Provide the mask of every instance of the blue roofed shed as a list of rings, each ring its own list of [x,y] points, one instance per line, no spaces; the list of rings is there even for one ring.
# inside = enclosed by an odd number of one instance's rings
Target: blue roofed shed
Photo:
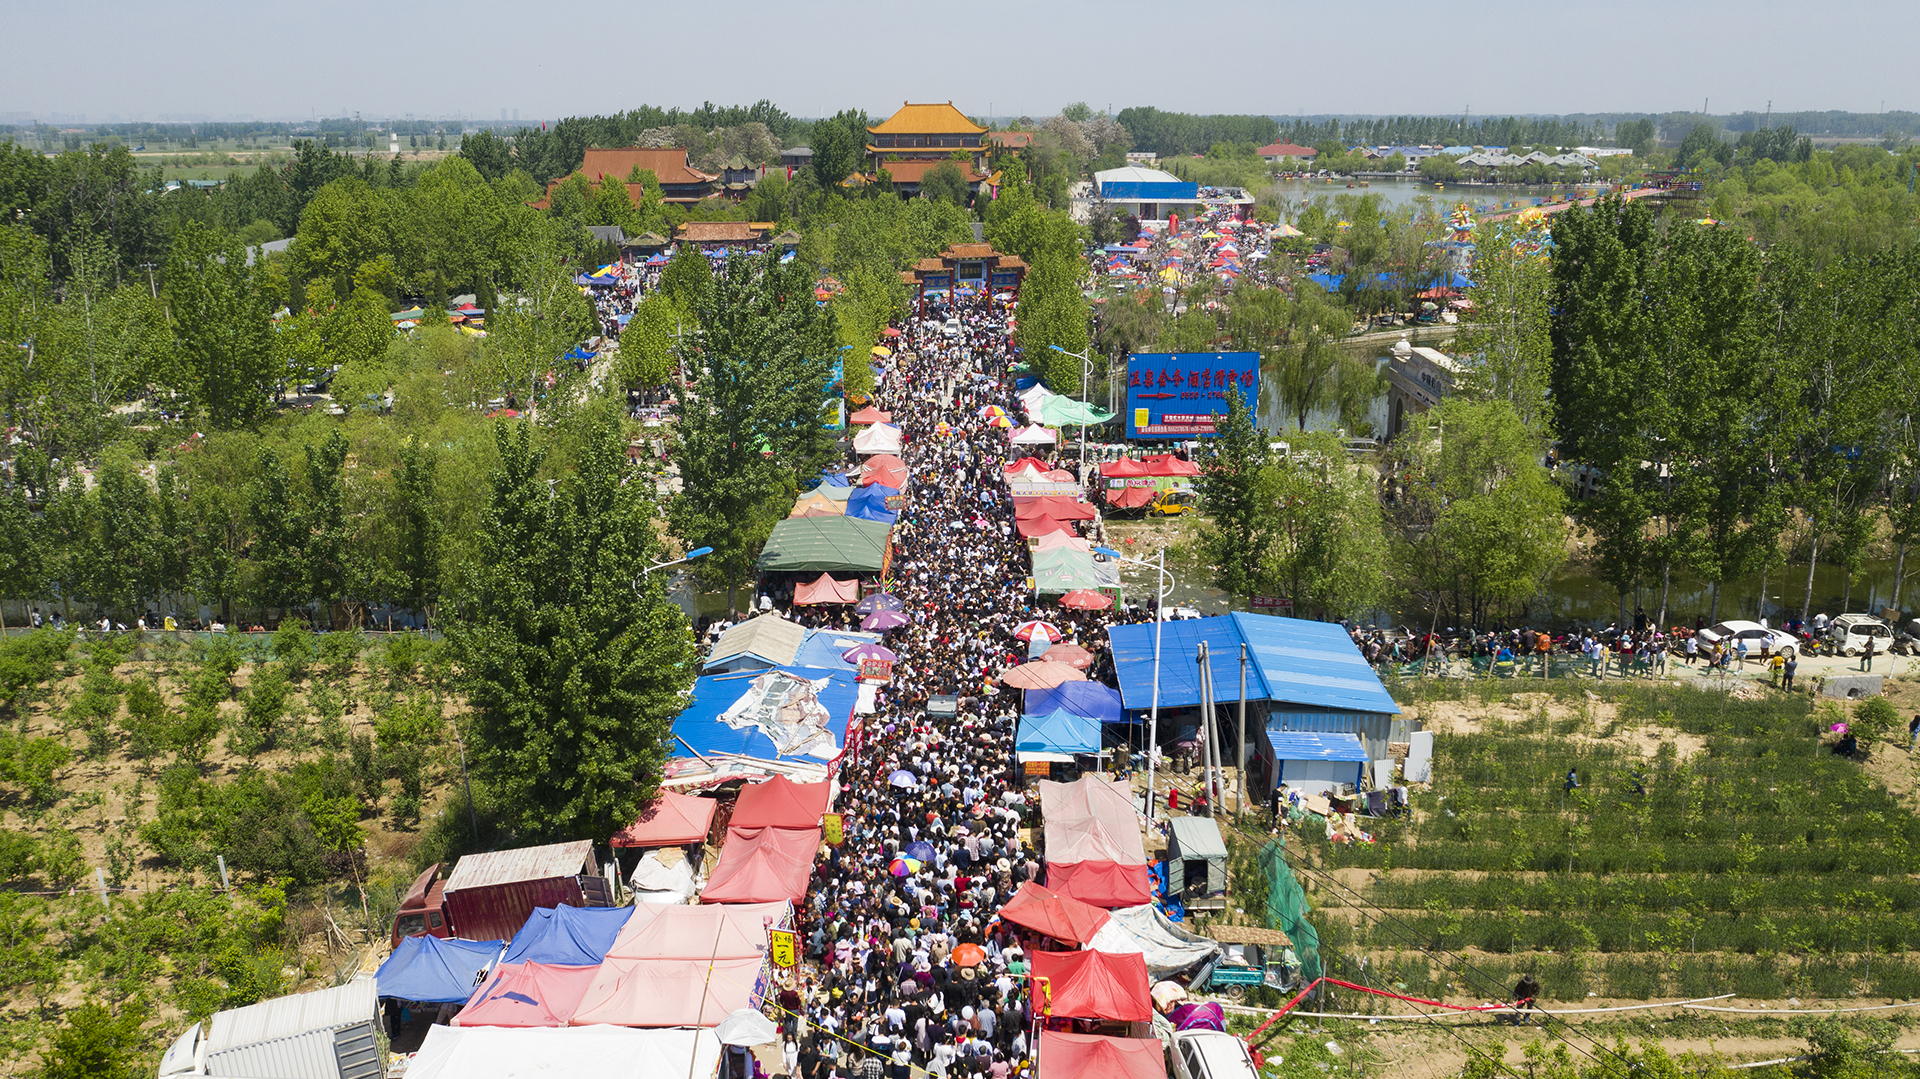
[[[1338,793],[1342,784],[1352,784],[1356,790],[1363,789],[1363,772],[1369,758],[1366,748],[1356,735],[1341,733],[1322,733],[1268,730],[1266,734],[1267,748],[1272,756],[1261,755],[1271,761],[1273,781],[1306,794]]]

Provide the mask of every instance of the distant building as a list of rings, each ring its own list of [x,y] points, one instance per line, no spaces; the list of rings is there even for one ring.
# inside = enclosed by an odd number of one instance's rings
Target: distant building
[[[996,131],[988,133],[988,140],[994,146],[1005,149],[1023,149],[1029,147],[1033,144],[1035,133],[1030,131]]]
[[[794,170],[810,167],[813,152],[809,147],[802,146],[786,149],[781,152],[779,164],[790,170]]]
[[[886,168],[898,174],[894,163],[952,161],[956,154],[967,154],[976,172],[985,168],[987,129],[972,122],[950,102],[919,104],[907,102],[888,119],[869,128],[868,152],[870,169]]]
[[[769,222],[700,222],[690,221],[682,224],[675,232],[675,242],[679,245],[689,245],[704,249],[757,245],[765,239],[775,223]]]
[[[1317,157],[1318,151],[1313,148],[1285,142],[1279,142],[1259,148],[1255,153],[1270,165],[1294,167],[1309,164]]]
[[[601,182],[610,176],[624,183],[636,168],[652,171],[661,186],[663,202],[691,204],[716,194],[719,177],[690,168],[686,148],[659,148],[588,149],[578,170],[597,189]],[[545,197],[533,204],[535,208],[545,209],[558,185],[570,177],[560,177],[550,182]]]
[[[923,259],[901,274],[902,282],[914,288],[917,306],[924,307],[926,298],[956,290],[976,292],[990,290],[995,293],[1011,293],[1017,296],[1027,265],[1017,256],[998,252],[988,243],[954,244],[935,257]]]
[[[1097,195],[1119,212],[1150,220],[1164,219],[1171,213],[1189,214],[1203,202],[1198,184],[1184,181],[1169,173],[1156,169],[1130,165],[1124,167],[1096,172],[1094,178]]]
[[[1391,350],[1386,372],[1389,384],[1387,433],[1389,438],[1397,437],[1406,428],[1409,417],[1427,411],[1439,403],[1465,369],[1458,361],[1435,349],[1413,346],[1403,337]]]

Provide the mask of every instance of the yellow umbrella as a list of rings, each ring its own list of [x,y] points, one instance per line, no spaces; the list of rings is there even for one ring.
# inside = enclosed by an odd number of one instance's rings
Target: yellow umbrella
[[[875,345],[871,350],[872,355],[883,357],[889,357],[893,354],[890,349],[883,345]]]

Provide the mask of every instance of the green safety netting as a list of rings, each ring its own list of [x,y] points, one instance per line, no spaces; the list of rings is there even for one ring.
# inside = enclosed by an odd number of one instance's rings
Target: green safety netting
[[[1301,977],[1309,981],[1321,977],[1324,972],[1320,958],[1317,930],[1305,919],[1310,907],[1300,886],[1283,856],[1281,845],[1270,841],[1258,854],[1261,870],[1268,880],[1266,919],[1268,924],[1286,933],[1299,960]]]

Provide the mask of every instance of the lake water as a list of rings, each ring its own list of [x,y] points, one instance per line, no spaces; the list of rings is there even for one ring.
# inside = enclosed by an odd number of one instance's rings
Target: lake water
[[[1334,177],[1332,184],[1324,180],[1283,180],[1275,182],[1272,189],[1281,201],[1283,218],[1289,218],[1305,204],[1317,198],[1341,195],[1378,195],[1388,208],[1397,208],[1423,198],[1431,199],[1437,208],[1450,209],[1464,202],[1477,216],[1516,202],[1523,206],[1562,197],[1574,190],[1571,185],[1541,185],[1537,186],[1447,183],[1440,189],[1430,182],[1409,178],[1368,178],[1368,187],[1347,186],[1350,180]]]

